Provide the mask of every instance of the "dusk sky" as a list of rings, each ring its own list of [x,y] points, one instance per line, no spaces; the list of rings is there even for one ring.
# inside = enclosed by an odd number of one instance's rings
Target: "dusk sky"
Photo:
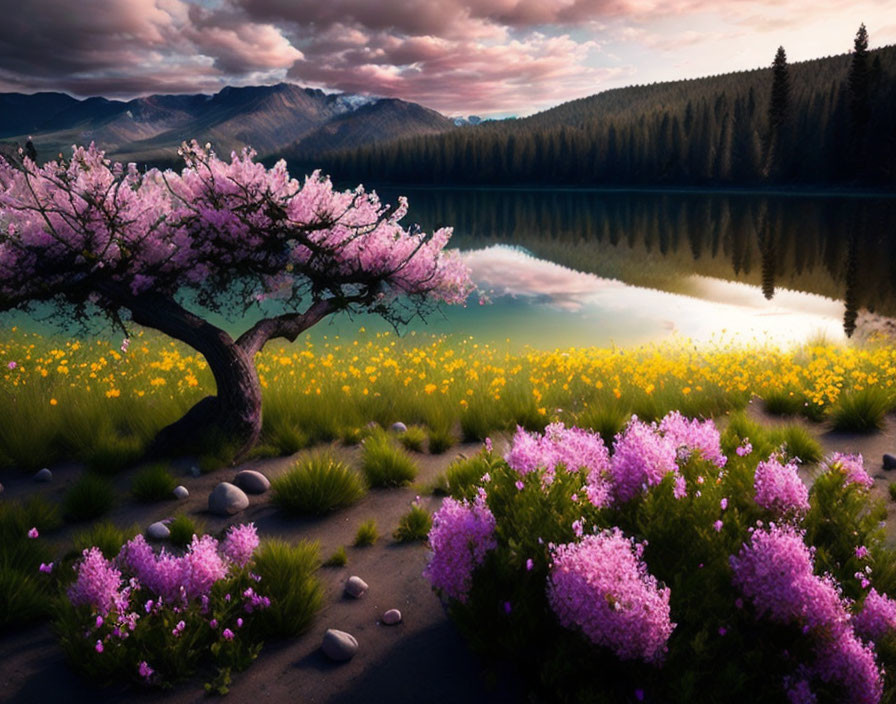
[[[191,0],[0,0],[0,92],[58,90],[81,96],[133,97],[150,93],[216,92],[226,85],[250,85],[286,81],[331,90],[411,99],[449,115],[523,115],[612,87],[715,74],[769,65],[778,46],[783,44],[791,62],[849,51],[860,21],[868,26],[872,48],[896,43],[896,0],[738,0],[718,2],[703,0]]]

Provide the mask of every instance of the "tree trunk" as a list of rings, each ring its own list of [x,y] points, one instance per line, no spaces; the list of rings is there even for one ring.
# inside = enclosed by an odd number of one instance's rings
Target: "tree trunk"
[[[114,303],[130,310],[135,323],[158,330],[185,343],[203,355],[216,381],[217,394],[203,399],[191,408],[182,418],[161,430],[151,444],[149,454],[153,456],[169,456],[180,453],[206,452],[221,449],[234,452],[233,459],[237,459],[250,450],[259,438],[262,421],[262,402],[260,382],[254,364],[254,352],[245,350],[225,331],[200,318],[167,297],[150,294],[134,295],[126,289],[111,286],[100,291]]]

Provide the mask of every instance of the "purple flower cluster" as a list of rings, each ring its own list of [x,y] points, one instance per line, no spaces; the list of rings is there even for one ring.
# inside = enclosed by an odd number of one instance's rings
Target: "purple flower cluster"
[[[126,607],[127,595],[122,592],[122,575],[103,555],[98,547],[83,550],[81,561],[75,567],[77,577],[66,593],[74,606],[88,605],[104,616],[111,611],[123,611]]]
[[[240,567],[244,567],[248,564],[259,544],[257,530],[253,523],[231,526],[222,544],[222,552],[229,560]]]
[[[879,641],[885,634],[896,629],[896,601],[892,600],[885,594],[880,594],[872,587],[865,598],[862,610],[853,617],[853,625],[857,634],[863,638],[875,642]]]
[[[671,438],[658,434],[656,426],[644,423],[633,415],[631,420],[623,432],[616,436],[613,456],[610,463],[610,475],[613,483],[614,499],[621,503],[636,497],[644,488],[660,483],[665,475],[677,471],[676,456],[676,446]]]
[[[844,487],[853,484],[866,489],[871,488],[874,483],[873,478],[868,474],[864,468],[864,462],[861,454],[846,454],[837,452],[832,454],[825,459],[825,465],[832,471],[840,471],[844,476]]]
[[[641,558],[644,546],[625,538],[621,531],[616,528],[596,535],[589,535],[579,542],[554,547],[547,593],[550,605],[563,627],[580,629],[593,643],[611,648],[621,660],[639,659],[649,662],[660,662],[674,626],[670,619],[670,589],[660,587]]]
[[[484,561],[487,552],[498,546],[495,537],[496,522],[481,493],[474,502],[457,501],[449,497],[445,499],[441,507],[433,516],[433,526],[429,534],[429,541],[433,554],[423,574],[435,588],[440,590],[450,598],[465,603],[472,584],[473,570]]]
[[[677,448],[682,449],[688,454],[696,451],[705,459],[720,468],[725,466],[727,459],[721,449],[719,432],[712,420],[701,421],[696,419],[690,420],[677,411],[672,411],[664,417],[659,426],[659,432]]]
[[[558,466],[562,465],[567,472],[574,473],[584,469],[586,482],[585,490],[590,502],[597,507],[604,507],[610,504],[610,488],[606,476],[610,463],[607,449],[599,434],[575,427],[566,428],[564,424],[558,422],[547,426],[543,434],[526,432],[523,428],[518,427],[511,446],[505,458],[509,466],[520,474],[527,474],[540,469],[544,470],[543,482],[550,484]]]
[[[805,544],[802,533],[792,527],[770,524],[767,529],[753,530],[750,545],[744,544],[738,554],[730,558],[735,584],[755,605],[759,614],[779,623],[793,623],[801,626],[815,638],[815,661],[810,672],[825,682],[840,685],[857,704],[874,704],[880,700],[883,684],[880,670],[875,661],[873,651],[855,636],[846,607],[832,578],[816,576],[813,572],[812,551]],[[808,690],[808,684],[800,687],[802,701],[812,701],[804,696]]]
[[[779,515],[790,513],[802,513],[809,510],[808,489],[799,477],[796,464],[792,463],[782,465],[776,458],[772,457],[767,461],[759,463],[756,469],[754,478],[755,500],[758,505],[774,512]]]

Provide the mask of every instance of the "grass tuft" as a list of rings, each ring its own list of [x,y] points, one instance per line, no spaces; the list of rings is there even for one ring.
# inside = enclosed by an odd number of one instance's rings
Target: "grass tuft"
[[[395,446],[389,436],[383,430],[371,434],[363,443],[362,462],[362,468],[369,485],[373,487],[396,487],[410,483],[417,476],[418,468],[416,464],[404,450]]]
[[[136,525],[123,530],[108,520],[95,524],[75,535],[73,539],[73,543],[75,550],[78,555],[84,550],[94,546],[98,547],[106,558],[111,560],[118,555],[123,544],[138,534],[140,530]]]
[[[598,433],[607,447],[611,449],[616,435],[621,432],[629,420],[631,415],[624,407],[613,404],[590,407],[579,414],[575,423],[580,427],[590,429]]]
[[[432,517],[429,511],[418,504],[414,503],[409,511],[400,518],[398,526],[393,534],[393,538],[397,541],[403,543],[427,540],[430,531],[432,527]]]
[[[893,399],[889,390],[874,386],[855,391],[842,393],[835,404],[831,407],[830,415],[834,429],[838,431],[866,433],[883,429],[885,416],[893,407]]]
[[[377,526],[375,519],[370,519],[361,524],[357,531],[354,542],[354,547],[366,547],[371,546],[375,543],[379,536]]]
[[[109,481],[95,473],[87,472],[68,491],[63,500],[63,513],[67,520],[80,521],[93,520],[100,517],[109,511],[115,503],[116,494]]]
[[[259,613],[261,626],[266,634],[282,637],[294,637],[306,631],[323,602],[323,588],[316,574],[320,564],[318,543],[301,541],[295,546],[282,540],[272,539],[263,542],[255,555],[253,571],[261,577],[264,593],[271,598],[271,606]]]
[[[435,455],[442,454],[455,445],[457,441],[455,434],[449,425],[440,425],[428,428],[428,447],[429,453]]]
[[[407,450],[417,452],[423,452],[424,444],[427,438],[427,434],[425,429],[419,426],[409,426],[406,431],[398,436],[399,441]]]
[[[177,484],[176,480],[165,464],[153,464],[138,471],[132,480],[131,491],[137,501],[148,503],[162,501],[174,498],[173,491]]]
[[[348,563],[348,558],[344,545],[335,551],[323,564],[324,567],[343,567]]]
[[[321,515],[356,502],[362,498],[366,491],[363,481],[355,471],[329,453],[319,453],[298,461],[287,472],[273,480],[271,484],[272,499],[274,503],[287,512],[299,515]]]
[[[170,532],[169,540],[173,546],[180,547],[185,547],[190,544],[194,535],[202,536],[205,532],[204,524],[198,523],[188,515],[184,514],[178,514],[167,526]]]
[[[449,495],[457,499],[470,498],[475,497],[477,488],[482,476],[490,470],[490,464],[487,458],[481,453],[470,458],[460,457],[452,462],[443,473],[438,476],[431,486],[432,493],[438,495]]]

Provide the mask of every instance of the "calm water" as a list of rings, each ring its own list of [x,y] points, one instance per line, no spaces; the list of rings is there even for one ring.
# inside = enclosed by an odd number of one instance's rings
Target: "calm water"
[[[624,345],[664,339],[676,335],[702,340],[717,337],[766,340],[783,344],[819,334],[838,340],[853,332],[861,308],[896,317],[896,198],[784,195],[501,190],[402,190],[411,203],[405,224],[418,223],[428,230],[445,224],[455,227],[454,245],[462,250],[478,286],[488,294],[490,304],[447,308],[424,324],[414,321],[409,330],[469,334],[483,340],[546,348],[600,344]],[[389,329],[384,322],[361,315],[350,320],[341,316],[312,330],[313,335],[351,334],[362,325],[374,330]],[[394,201],[396,193],[381,189],[383,201]],[[235,331],[244,325],[225,325]]]

